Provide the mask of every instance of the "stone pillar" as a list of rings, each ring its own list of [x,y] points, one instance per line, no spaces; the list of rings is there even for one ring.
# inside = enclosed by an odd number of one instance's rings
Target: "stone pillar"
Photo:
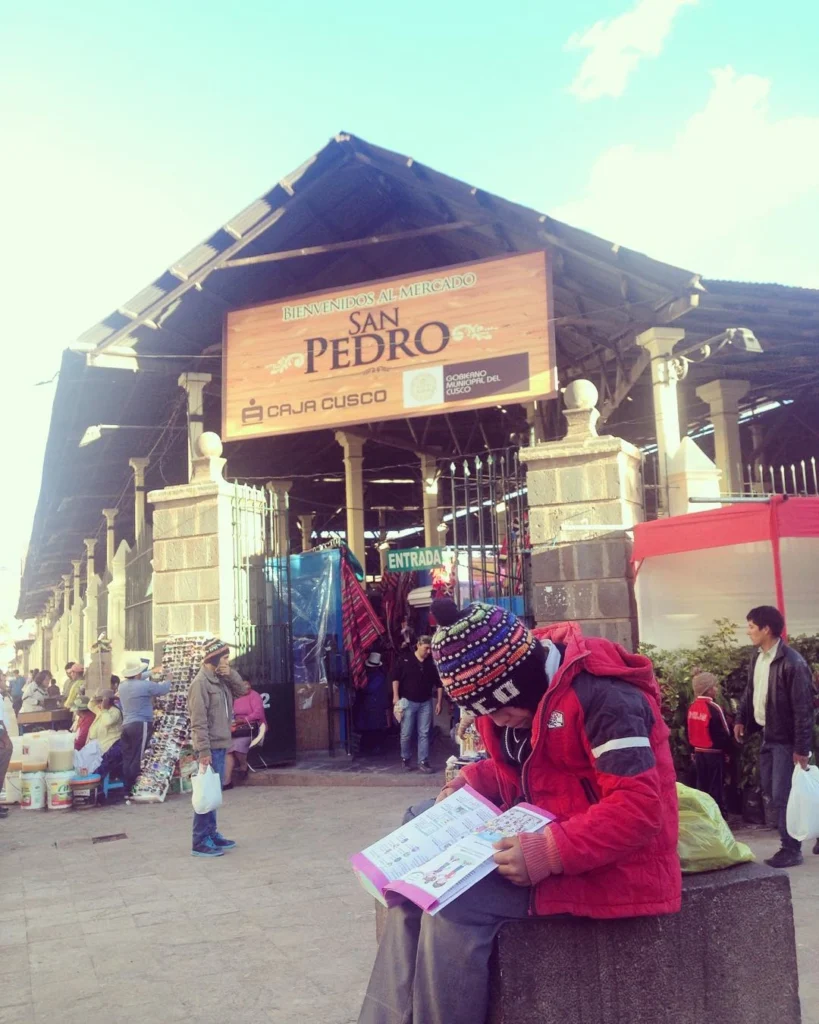
[[[299,528],[301,533],[302,543],[302,552],[309,552],[312,548],[312,535],[314,514],[303,514],[299,516]]]
[[[115,540],[114,523],[119,511],[115,508],[108,509],[103,509],[102,513],[106,520],[106,569],[107,573],[111,574],[115,553]]]
[[[187,392],[188,448],[189,481],[192,477],[193,461],[199,456],[198,442],[204,430],[204,387],[213,380],[211,374],[187,372],[180,375],[177,384]]]
[[[346,538],[348,547],[360,562],[366,573],[366,559],[363,472],[363,451],[365,440],[355,435],[340,430],[335,432],[335,439],[342,447],[344,454],[346,504]]]
[[[215,634],[228,643],[236,643],[236,579],[234,571],[233,512],[234,487],[222,478],[226,459],[221,457],[222,445],[218,435],[206,431],[197,442],[198,455],[193,461],[191,483],[149,492],[148,499],[153,506],[153,564],[154,568],[153,621],[155,644],[174,634],[205,631]],[[249,537],[258,537],[258,557],[263,557],[264,530],[249,529]],[[262,501],[259,515],[264,515]]]
[[[145,480],[145,472],[150,460],[146,457],[139,457],[129,459],[129,466],[134,470],[135,496],[135,538],[138,547],[145,531],[146,513],[145,501],[146,497]]]
[[[290,552],[289,519],[289,493],[292,487],[292,480],[272,480],[265,485],[272,495],[274,517],[273,544],[273,556],[279,558],[289,557]]]
[[[72,651],[71,644],[71,596],[72,574],[63,574],[62,578],[63,584],[63,613],[61,623],[61,635],[60,670],[70,660],[76,660],[79,656],[79,652]]]
[[[82,558],[72,560],[73,574],[73,594],[72,611],[70,623],[70,644],[71,652],[68,656],[79,661],[83,661],[83,653],[80,642],[81,632],[82,604],[80,591],[81,587],[81,574]]]
[[[425,546],[430,547],[436,546],[441,542],[438,527],[441,520],[438,504],[439,482],[440,475],[435,456],[424,453],[419,453],[423,490],[424,530]]]
[[[690,437],[685,437],[670,461],[668,469],[669,515],[676,516],[701,511],[720,508],[720,471],[715,464]],[[714,499],[713,503],[689,502],[690,497]]]
[[[526,465],[532,557],[531,566],[534,617],[539,624],[576,619],[588,635],[608,637],[633,650],[637,641],[636,603],[634,599],[629,528],[643,519],[641,472],[641,453],[634,445],[615,437],[597,435],[597,389],[590,381],[577,381],[566,387],[564,398],[568,432],[564,439],[521,449],[520,460]]]
[[[715,380],[695,389],[697,396],[709,406],[714,431],[715,451],[715,462],[722,475],[722,488],[724,493],[738,495],[743,493],[742,453],[739,426],[739,402],[747,393],[750,388],[749,382],[738,380]]]
[[[117,675],[123,662],[126,649],[126,563],[131,550],[129,544],[122,540],[114,556],[111,568],[112,577],[108,585],[108,617],[107,636],[111,643],[112,672]]]
[[[685,371],[685,364],[673,358],[672,353],[674,346],[685,337],[685,333],[682,329],[654,327],[644,332],[636,338],[637,345],[647,350],[651,357],[651,374],[655,424],[658,449],[658,464],[659,500],[661,508],[667,511],[669,506],[668,489],[668,465],[680,442],[679,410],[677,386]]]
[[[92,646],[98,638],[98,602],[100,581],[95,571],[95,558],[96,538],[85,538],[84,543],[87,552],[86,571],[86,597],[84,613],[84,627],[83,632],[85,649],[82,655],[85,664],[89,663]]]

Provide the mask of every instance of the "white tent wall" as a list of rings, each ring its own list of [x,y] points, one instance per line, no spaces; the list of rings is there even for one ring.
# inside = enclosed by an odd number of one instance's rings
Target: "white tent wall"
[[[737,640],[745,643],[745,615],[755,605],[777,604],[771,543],[764,541],[645,558],[638,571],[636,587],[640,641],[665,649],[693,647],[702,635],[712,631],[716,619],[727,618],[737,623]],[[791,635],[819,633],[819,538],[782,538],[780,548],[788,630]]]

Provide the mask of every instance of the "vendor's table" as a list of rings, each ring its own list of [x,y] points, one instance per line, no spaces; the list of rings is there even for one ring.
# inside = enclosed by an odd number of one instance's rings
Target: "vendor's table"
[[[44,730],[57,730],[70,728],[73,718],[72,712],[64,707],[59,709],[21,713],[17,714],[17,722],[21,733]]]

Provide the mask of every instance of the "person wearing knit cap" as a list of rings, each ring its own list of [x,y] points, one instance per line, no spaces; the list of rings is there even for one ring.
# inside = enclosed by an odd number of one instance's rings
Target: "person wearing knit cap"
[[[602,638],[584,637],[576,623],[567,622],[531,631],[518,618],[501,607],[478,603],[460,611],[449,598],[433,601],[431,612],[438,625],[431,648],[446,695],[452,702],[473,714],[489,758],[468,765],[438,795],[439,802],[466,784],[505,810],[524,800],[551,813],[556,819],[541,832],[506,838],[495,844],[497,869],[432,916],[407,900],[390,907],[358,1024],[389,1024],[410,1019],[429,1024],[484,1024],[489,1003],[489,962],[496,933],[503,923],[536,914],[612,918],[668,914],[681,909],[681,871],[677,853],[678,819],[675,772],[660,706],[660,694],[649,659]],[[434,800],[410,809],[408,818],[423,812]]]
[[[234,698],[246,694],[249,687],[238,673],[230,667],[229,646],[216,637],[203,644],[203,665],[190,684],[187,701],[192,733],[192,744],[199,763],[199,770],[203,771],[210,765],[223,781],[226,753],[232,742],[231,728]],[[217,857],[237,844],[220,834],[217,827],[216,811],[205,814],[194,813],[192,847],[193,856]]]
[[[696,773],[696,788],[710,795],[725,814],[724,791],[724,770],[725,756],[731,749],[731,733],[724,712],[716,701],[719,685],[717,678],[712,673],[698,672],[691,678],[695,699],[689,706],[687,717],[687,736],[694,753],[694,762]]]

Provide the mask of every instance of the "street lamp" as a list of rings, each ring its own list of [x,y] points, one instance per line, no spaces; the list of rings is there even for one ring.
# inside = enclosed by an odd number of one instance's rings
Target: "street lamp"
[[[83,448],[97,441],[101,438],[103,431],[126,430],[130,430],[155,431],[162,428],[157,426],[139,425],[126,425],[98,424],[87,427],[79,443],[78,447]],[[172,430],[183,430],[186,428],[165,428]]]

